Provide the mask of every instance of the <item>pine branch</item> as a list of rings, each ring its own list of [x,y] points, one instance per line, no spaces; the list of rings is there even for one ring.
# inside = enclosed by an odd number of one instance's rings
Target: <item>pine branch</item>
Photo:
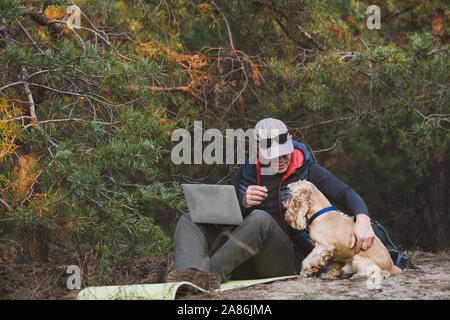
[[[278,18],[273,15],[272,16],[275,21],[279,26],[282,30],[288,39],[290,39],[293,41],[303,49],[302,43],[298,40],[293,37],[289,31],[289,30]]]
[[[321,51],[327,51],[327,46],[323,45],[308,32],[305,30],[299,24],[297,27],[305,38]],[[283,18],[287,20],[288,20],[288,18],[285,13],[282,12],[282,11],[275,7],[275,6],[272,2],[268,1],[258,0],[250,0],[253,2],[257,4],[265,6],[271,10],[277,13]],[[280,20],[278,19],[273,15],[272,16],[277,23],[289,39],[293,40],[295,42],[300,45],[302,44],[298,41],[298,40],[293,37],[286,26],[282,24]]]

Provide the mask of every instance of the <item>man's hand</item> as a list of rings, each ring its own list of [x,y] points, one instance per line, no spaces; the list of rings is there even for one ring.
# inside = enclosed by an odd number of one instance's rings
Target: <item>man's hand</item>
[[[263,200],[267,197],[267,193],[268,191],[266,187],[255,185],[253,185],[248,187],[242,201],[244,207],[247,208],[261,204]]]
[[[359,253],[360,249],[367,250],[372,244],[374,240],[375,235],[372,228],[370,221],[370,217],[364,214],[356,214],[356,221],[351,235],[350,248],[355,248],[355,253]]]

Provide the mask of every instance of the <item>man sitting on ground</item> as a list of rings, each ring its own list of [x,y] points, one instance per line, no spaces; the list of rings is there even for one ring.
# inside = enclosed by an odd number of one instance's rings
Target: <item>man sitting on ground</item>
[[[222,282],[232,279],[246,279],[263,278],[299,274],[302,261],[313,248],[306,231],[299,231],[290,227],[284,218],[285,209],[284,202],[289,196],[288,184],[295,181],[306,179],[311,182],[333,203],[345,208],[347,213],[356,217],[350,245],[357,252],[368,249],[372,244],[375,236],[373,225],[382,242],[385,230],[378,224],[371,223],[367,206],[363,200],[355,191],[313,160],[306,146],[292,139],[285,124],[278,119],[267,118],[258,122],[254,128],[258,145],[258,156],[254,165],[247,160],[239,169],[233,179],[244,220],[239,226],[226,227],[212,224],[197,224],[192,222],[188,213],[181,216],[177,224],[174,237],[174,265],[167,277],[167,282],[180,281],[190,281],[208,290],[219,288]],[[276,164],[273,174],[261,174],[268,169],[264,164]],[[400,254],[386,233],[384,238],[388,238],[391,243],[385,246]]]

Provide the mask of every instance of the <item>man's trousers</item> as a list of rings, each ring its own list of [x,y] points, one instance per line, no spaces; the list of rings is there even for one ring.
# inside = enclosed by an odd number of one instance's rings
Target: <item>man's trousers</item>
[[[245,279],[264,278],[288,275],[299,274],[301,267],[301,258],[288,237],[270,214],[262,210],[254,210],[237,226],[228,226],[209,224],[198,224],[191,221],[189,213],[182,215],[177,224],[174,237],[174,264],[173,269],[193,268],[206,272],[216,272],[220,274],[223,282],[232,279]]]

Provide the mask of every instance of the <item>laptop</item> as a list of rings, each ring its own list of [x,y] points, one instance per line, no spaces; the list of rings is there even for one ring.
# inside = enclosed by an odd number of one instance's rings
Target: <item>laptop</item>
[[[191,184],[181,184],[192,221],[198,223],[237,225],[241,223],[243,219],[234,186],[230,185]]]

